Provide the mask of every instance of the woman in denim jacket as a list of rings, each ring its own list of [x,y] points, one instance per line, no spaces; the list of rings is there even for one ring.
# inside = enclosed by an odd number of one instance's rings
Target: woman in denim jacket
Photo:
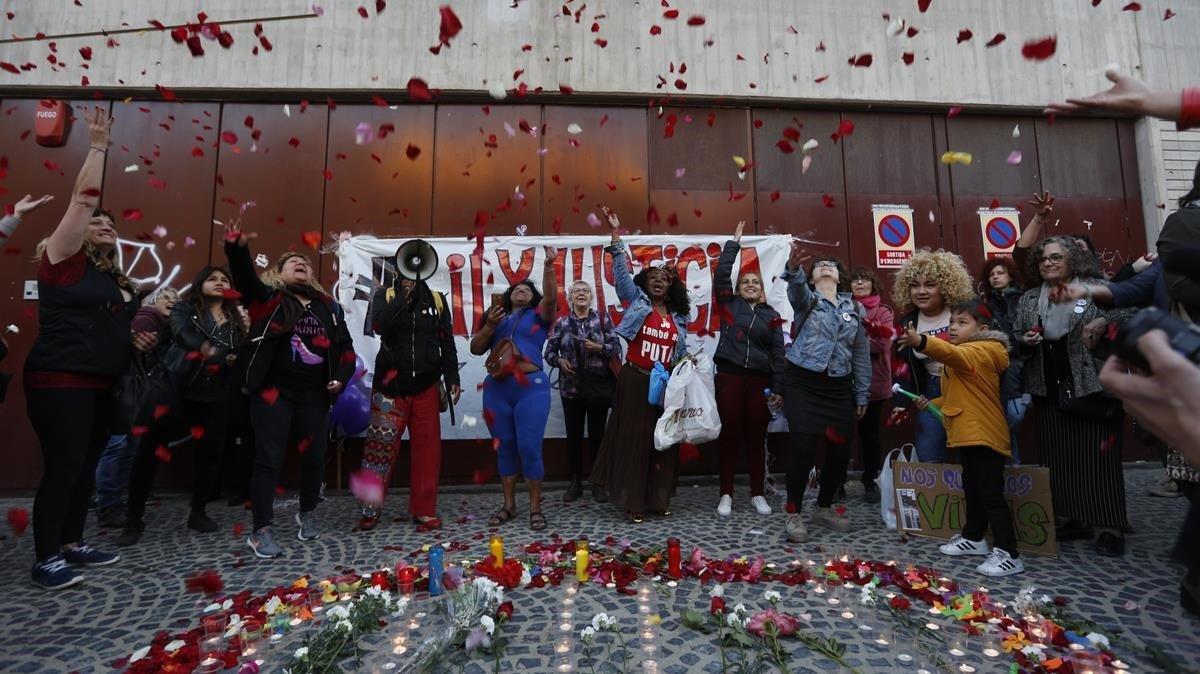
[[[612,232],[612,244],[606,250],[612,257],[616,291],[626,309],[615,332],[629,344],[624,365],[618,378],[614,405],[590,481],[606,490],[612,502],[622,507],[631,522],[640,523],[646,510],[665,516],[670,514],[669,503],[674,493],[678,469],[678,447],[656,452],[653,439],[654,428],[662,410],[648,402],[650,371],[656,361],[670,368],[674,361],[686,354],[686,332],[690,309],[686,288],[675,273],[663,267],[645,267],[635,278],[631,275],[627,254],[619,237],[619,222],[616,215],[604,209]]]
[[[864,325],[865,311],[848,290],[849,279],[840,261],[831,257],[817,257],[810,266],[811,289],[801,264],[804,250],[799,241],[793,240],[786,269],[780,278],[788,283],[788,296],[794,312],[796,336],[786,355],[784,407],[789,426],[791,450],[787,478],[787,536],[791,542],[805,542],[809,535],[801,519],[804,492],[810,471],[815,464],[817,446],[823,435],[826,440],[825,462],[822,470],[814,522],[840,532],[849,531],[849,520],[844,513],[835,513],[831,507],[836,490],[842,484],[849,459],[849,442],[856,420],[862,417],[868,405],[872,370],[868,339]]]

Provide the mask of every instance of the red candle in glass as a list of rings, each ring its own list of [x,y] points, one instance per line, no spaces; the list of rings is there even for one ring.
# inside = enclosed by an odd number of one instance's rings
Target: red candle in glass
[[[371,585],[385,590],[390,588],[390,584],[385,571],[374,571],[371,575]]]
[[[667,543],[668,563],[668,570],[671,577],[676,579],[681,578],[681,556],[680,541],[673,537],[668,539]]]
[[[401,563],[397,565],[396,573],[398,588],[400,592],[407,595],[413,593],[416,576],[416,568],[411,566],[405,566]]]

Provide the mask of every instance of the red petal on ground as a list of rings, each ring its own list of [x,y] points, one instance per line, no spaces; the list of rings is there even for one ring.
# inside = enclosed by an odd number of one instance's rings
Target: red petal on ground
[[[30,515],[27,509],[20,507],[10,507],[7,512],[7,520],[10,527],[15,535],[21,535],[28,527],[30,520]]]

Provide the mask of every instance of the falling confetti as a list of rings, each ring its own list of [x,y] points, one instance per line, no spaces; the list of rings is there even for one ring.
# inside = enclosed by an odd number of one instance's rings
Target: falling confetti
[[[1022,152],[1019,150],[1013,150],[1010,154],[1007,159],[1007,164],[1015,166],[1020,165],[1022,160]]]
[[[577,135],[583,132],[582,128],[579,124],[575,123],[570,123],[567,128],[568,133],[573,135]]]
[[[973,156],[969,153],[963,152],[947,151],[941,157],[941,162],[946,165],[961,164],[968,167],[973,161]]]

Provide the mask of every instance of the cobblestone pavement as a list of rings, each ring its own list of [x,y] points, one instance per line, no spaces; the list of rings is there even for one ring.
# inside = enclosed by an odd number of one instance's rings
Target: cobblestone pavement
[[[201,569],[217,568],[230,592],[248,588],[259,593],[309,572],[319,577],[334,573],[338,565],[364,570],[393,565],[399,553],[436,540],[460,540],[473,546],[466,555],[477,559],[486,553],[486,540],[474,540],[499,501],[496,493],[449,492],[442,495],[440,510],[447,527],[441,534],[417,534],[411,525],[389,519],[404,514],[405,493],[391,494],[383,525],[373,532],[351,532],[357,514],[351,496],[337,494],[318,510],[324,535],[307,545],[295,539],[294,502],[277,509],[277,532],[287,556],[278,560],[256,560],[233,531],[235,523],[249,523],[249,512],[215,503],[209,513],[222,525],[219,533],[203,535],[185,529],[187,498],[172,494],[150,510],[143,543],[125,551],[118,565],[88,571],[85,583],[60,593],[45,593],[30,586],[29,570],[33,555],[30,533],[0,541],[0,672],[111,672],[111,662],[146,644],[157,630],[192,627],[202,604],[184,589],[184,576]],[[1130,469],[1126,474],[1133,533],[1123,559],[1095,557],[1086,543],[1065,543],[1058,559],[1026,558],[1027,573],[986,583],[995,596],[1010,599],[1026,584],[1070,599],[1073,612],[1161,649],[1184,666],[1200,669],[1200,623],[1177,607],[1178,568],[1166,559],[1185,510],[1185,500],[1150,498],[1145,492],[1161,471]],[[782,515],[763,517],[755,514],[741,485],[730,519],[715,516],[716,486],[685,480],[673,505],[676,514],[637,526],[625,525],[615,508],[585,499],[565,507],[560,502],[561,490],[549,491],[546,510],[551,526],[539,536],[527,528],[527,500],[519,495],[519,518],[501,529],[509,547],[548,537],[549,532],[601,541],[610,534],[637,544],[659,543],[673,534],[689,545],[700,544],[708,556],[763,554],[769,562],[821,557],[830,546],[844,546],[860,557],[931,565],[965,585],[983,581],[968,563],[941,557],[932,541],[914,538],[904,543],[878,525],[877,507],[863,505],[858,483],[851,483],[847,503],[856,528],[846,535],[816,530],[812,542],[788,551],[782,536]],[[501,671],[541,672],[551,670],[553,616],[559,589],[512,590],[518,613],[505,629],[512,639]],[[721,671],[714,640],[684,629],[676,619],[683,608],[706,608],[709,589],[685,580],[671,598],[659,602],[663,669],[668,672]],[[829,607],[798,591],[773,584],[784,592],[783,609],[812,615],[813,628],[845,643],[849,662],[864,672],[912,671],[895,659],[905,648],[885,649]],[[581,624],[601,609],[620,618],[628,635],[635,633],[636,601],[604,588],[588,587],[575,618]],[[793,672],[836,671],[836,666],[794,644]],[[763,607],[763,585],[730,584],[726,599]],[[986,661],[973,644],[965,659],[980,672],[1008,672],[1007,662]],[[90,518],[87,534],[96,546],[108,548],[117,532],[96,530]],[[1134,671],[1156,671],[1147,662],[1129,653],[1120,653]],[[0,507],[30,507],[30,499],[5,499]],[[466,671],[490,671],[492,663],[475,659]]]

